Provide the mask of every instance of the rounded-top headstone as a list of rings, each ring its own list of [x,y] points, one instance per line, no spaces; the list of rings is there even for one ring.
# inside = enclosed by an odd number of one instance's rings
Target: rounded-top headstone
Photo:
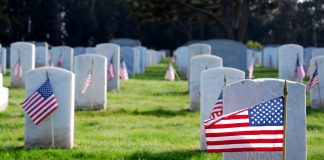
[[[315,63],[317,63],[318,70],[317,70],[319,78],[320,79],[319,84],[315,85],[310,91],[310,95],[311,105],[312,108],[320,109],[324,109],[324,81],[323,83],[324,77],[324,55],[320,56],[318,56],[314,58],[311,60],[311,64],[312,68],[310,70],[310,76],[312,76],[314,74],[315,70]]]
[[[222,90],[223,90],[225,76],[226,78],[226,84],[230,84],[235,82],[237,81],[244,80],[245,76],[245,72],[244,71],[233,68],[223,67],[218,67],[202,71],[201,76],[200,98],[201,98],[200,104],[201,108],[200,111],[200,146],[201,150],[207,150],[207,148],[204,127],[204,121],[208,119],[209,118],[213,108],[214,108],[216,102],[219,97]]]
[[[203,44],[199,44],[199,43],[197,44],[192,44],[188,46],[188,61],[187,59],[189,66],[188,64],[187,75],[188,79],[190,78],[189,73],[190,75],[190,64],[191,58],[197,55],[202,55],[206,54],[207,55],[211,55],[211,46],[209,45]]]
[[[122,47],[133,47],[140,46],[141,44],[141,42],[140,41],[136,39],[126,38],[120,38],[116,39],[113,39],[109,42],[112,43],[116,44]]]
[[[224,87],[223,97],[224,113],[222,114],[227,114],[247,108],[278,97],[283,96],[284,85],[285,81],[278,79],[258,79],[254,80],[243,80],[228,85]],[[286,143],[286,158],[290,160],[305,160],[307,155],[306,148],[306,108],[305,85],[287,80],[288,89],[287,104]],[[282,160],[282,151],[274,151],[272,152],[223,152],[223,160],[250,160],[256,158],[259,160],[278,159]]]
[[[37,69],[29,71],[26,75],[26,85],[25,89],[26,93],[26,98],[32,95],[47,79],[47,74],[54,94],[57,100],[58,108],[39,124],[35,125],[25,112],[25,125],[24,148],[39,148],[37,147],[45,148],[50,148],[54,143],[54,148],[72,148],[74,139],[74,97],[75,78],[73,73],[67,70],[59,68],[53,67],[42,67]],[[52,138],[54,141],[53,143]]]
[[[15,42],[10,45],[10,65],[11,70],[10,74],[11,80],[11,86],[14,87],[22,87],[26,84],[24,82],[25,78],[25,74],[30,70],[34,69],[35,67],[35,45],[31,43],[27,42]]]
[[[314,58],[318,56],[323,56],[324,54],[324,48],[316,48],[312,50],[312,58]]]
[[[298,57],[300,65],[304,64],[303,63],[303,47],[299,45],[293,44],[285,44],[287,45],[283,45],[278,48],[279,60],[279,78],[293,81],[300,82],[300,80],[298,80],[295,72],[296,68],[297,60]]]
[[[54,66],[66,69],[70,71],[72,71],[73,67],[73,62],[74,52],[73,48],[72,48],[68,46],[55,46],[57,47],[52,47],[49,53],[53,60],[53,64]],[[62,64],[59,63],[60,59],[62,62]]]
[[[123,59],[125,61],[127,70],[128,70],[128,73],[130,77],[134,77],[135,75],[135,70],[137,63],[136,65],[136,60],[139,55],[138,52],[135,52],[135,49],[131,47],[121,47],[120,52],[120,59]],[[152,53],[153,57],[155,56],[155,53]]]
[[[1,96],[0,101],[0,112],[1,112],[5,111],[8,105],[9,93],[8,95],[9,91],[8,88],[3,87],[3,77],[1,72],[0,75],[0,98]]]

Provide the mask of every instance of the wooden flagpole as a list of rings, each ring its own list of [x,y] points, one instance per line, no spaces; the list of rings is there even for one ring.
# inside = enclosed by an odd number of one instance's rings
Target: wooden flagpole
[[[284,113],[283,118],[283,146],[282,159],[285,160],[286,160],[286,126],[287,110],[287,101],[288,91],[287,80],[285,80],[283,94],[284,92],[284,102],[283,115]]]
[[[54,120],[53,116],[54,118],[54,113],[52,113],[51,118],[51,128],[52,142],[52,148],[56,147],[55,146],[55,141],[54,136],[55,138],[54,129]],[[49,75],[47,70],[46,72],[46,77],[48,81],[49,79]]]

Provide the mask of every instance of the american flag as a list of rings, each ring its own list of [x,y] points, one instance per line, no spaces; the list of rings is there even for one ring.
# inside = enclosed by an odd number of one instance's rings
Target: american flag
[[[57,67],[61,67],[62,69],[63,65],[63,58],[61,53],[59,56],[59,57],[57,65]]]
[[[298,80],[302,81],[304,79],[305,73],[302,65],[300,64],[299,57],[297,57],[296,66],[295,70],[295,74]]]
[[[317,64],[314,72],[306,87],[306,90],[307,92],[316,85],[320,83],[320,78],[318,73],[318,69]]]
[[[207,144],[207,148],[208,152],[237,152],[260,151],[283,151],[283,124],[284,118],[283,109],[284,98],[283,96],[261,103],[252,107],[243,109],[217,118],[212,120],[205,120],[205,129]]]
[[[120,79],[124,80],[128,80],[128,72],[126,66],[125,61],[123,58],[120,63]]]
[[[165,76],[165,80],[174,81],[175,77],[175,72],[173,68],[171,63],[169,63],[168,67],[168,71],[167,69]]]
[[[108,63],[107,71],[108,81],[112,80],[115,76],[113,65],[113,59],[111,58],[109,65]]]
[[[83,88],[81,92],[83,95],[87,90],[90,85],[91,85],[93,78],[93,60],[91,66],[91,67],[89,71],[87,77],[86,75],[86,79],[85,79],[83,84]]]
[[[46,82],[42,84],[40,88],[37,90],[23,102],[21,104],[26,113],[37,126],[40,123],[47,117],[55,110],[59,107],[57,103],[57,101],[55,95],[52,90],[51,84],[49,80],[46,80]]]
[[[253,56],[251,60],[251,62],[248,67],[248,71],[249,73],[248,78],[251,79],[252,79],[253,75],[254,65],[255,57]]]
[[[216,102],[214,108],[213,106],[212,112],[210,116],[210,119],[214,119],[218,117],[222,116],[223,112],[223,89],[220,93],[220,94]]]
[[[49,53],[50,55],[49,65],[52,66],[54,66],[54,59],[52,53]]]
[[[21,79],[22,75],[22,68],[20,60],[20,56],[18,56],[16,63],[13,69],[15,79],[16,78],[17,79]]]

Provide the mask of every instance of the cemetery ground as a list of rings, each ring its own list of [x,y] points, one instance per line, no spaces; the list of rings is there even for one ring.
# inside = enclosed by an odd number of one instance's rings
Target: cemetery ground
[[[162,63],[154,66],[148,67],[143,75],[138,75],[127,81],[122,81],[120,91],[116,92],[108,92],[108,103],[109,109],[102,111],[76,111],[75,116],[74,147],[72,150],[64,149],[35,149],[23,150],[24,134],[24,112],[20,105],[24,98],[24,89],[16,89],[10,88],[10,96],[8,109],[0,114],[0,159],[26,159],[30,160],[35,159],[178,159],[221,159],[221,154],[217,153],[207,153],[199,151],[199,112],[189,112],[189,95],[187,91],[187,84],[185,80],[172,82],[163,80],[167,65],[166,59]],[[307,156],[309,160],[324,160],[324,110],[310,109],[309,94],[307,97]],[[255,72],[255,78],[272,77],[277,77],[278,73],[277,70],[256,67]],[[4,86],[9,88],[9,74],[4,75]]]

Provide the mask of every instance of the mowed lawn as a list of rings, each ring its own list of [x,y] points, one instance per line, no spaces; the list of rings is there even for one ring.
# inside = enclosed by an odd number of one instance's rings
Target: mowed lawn
[[[128,81],[122,81],[120,92],[108,92],[108,103],[109,109],[102,111],[77,111],[75,115],[74,149],[33,149],[27,150],[23,149],[24,135],[23,109],[19,105],[24,99],[24,89],[10,89],[9,107],[6,111],[0,114],[0,159],[26,159],[30,160],[35,159],[114,159],[215,159],[221,159],[221,154],[212,154],[199,151],[199,112],[189,112],[189,95],[187,89],[187,83],[185,80],[172,82],[164,81],[164,74],[167,68],[167,61],[165,59],[163,63],[146,68],[145,75],[138,75]],[[309,160],[320,160],[324,159],[324,111],[311,109],[307,106],[307,148]],[[277,77],[277,71],[257,67],[255,70],[255,77],[259,78],[266,77]],[[4,85],[9,88],[9,74],[4,76]]]

